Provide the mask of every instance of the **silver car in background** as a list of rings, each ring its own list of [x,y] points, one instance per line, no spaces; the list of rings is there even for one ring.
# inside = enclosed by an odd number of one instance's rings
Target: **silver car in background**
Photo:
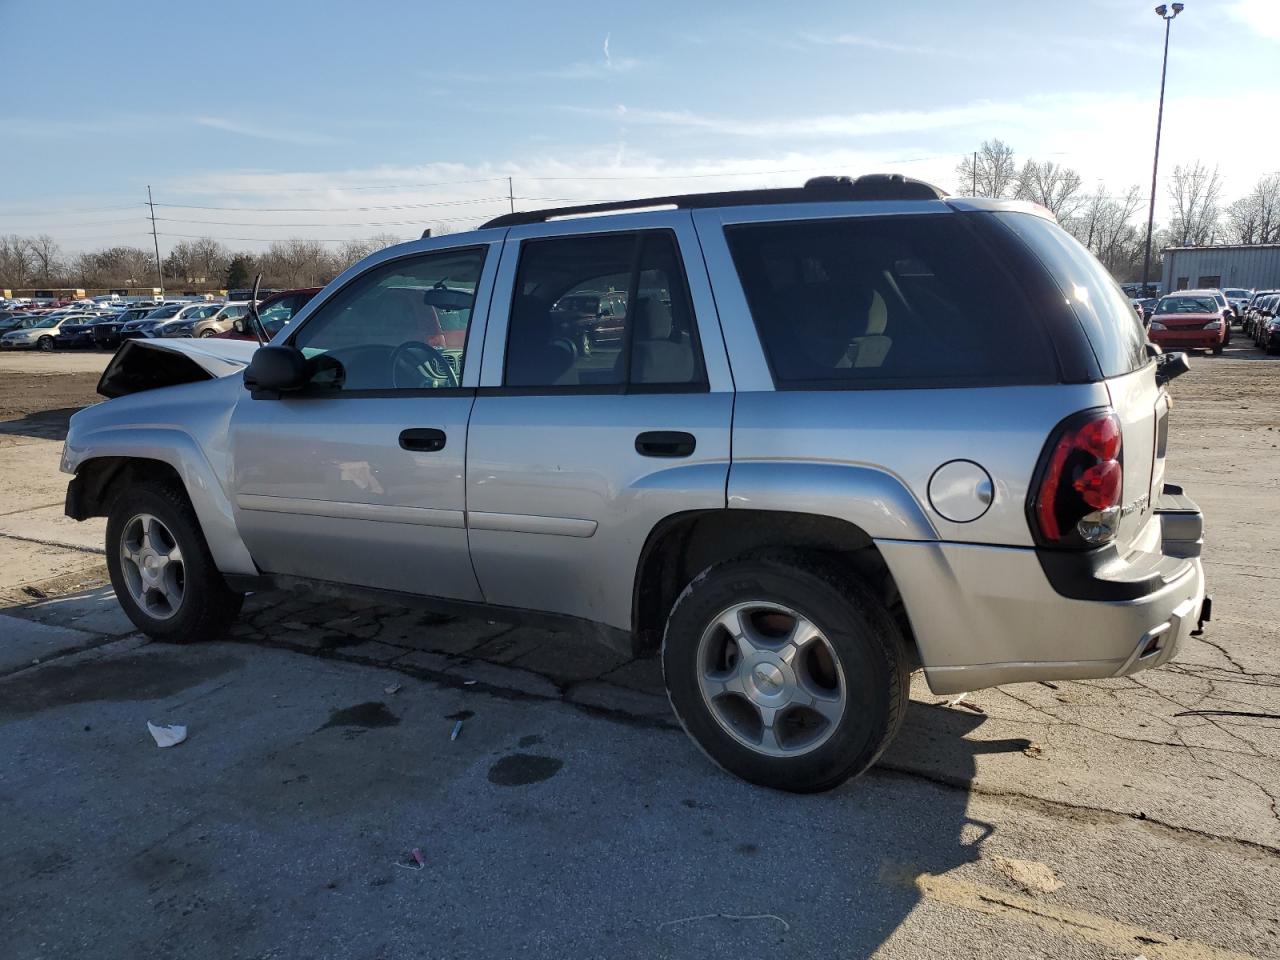
[[[106,555],[117,597],[135,625],[153,637],[183,642],[222,636],[249,590],[312,586],[444,610],[579,629],[640,655],[660,655],[672,706],[689,734],[715,762],[748,781],[797,792],[827,789],[871,766],[901,725],[915,667],[938,695],[1021,681],[1118,677],[1168,662],[1207,615],[1199,508],[1164,476],[1170,402],[1164,383],[1187,366],[1147,345],[1140,320],[1106,270],[1040,208],[1013,202],[959,199],[900,175],[813,179],[802,187],[682,196],[502,216],[473,232],[412,241],[373,254],[332,281],[266,346],[230,340],[140,340],[122,346],[99,385],[110,400],[73,416],[62,459],[70,517],[108,516]]]

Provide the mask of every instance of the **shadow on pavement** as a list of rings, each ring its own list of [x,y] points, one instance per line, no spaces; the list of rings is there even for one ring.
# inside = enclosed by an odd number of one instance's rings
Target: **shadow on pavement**
[[[70,417],[83,407],[65,407],[56,409],[34,412],[17,419],[0,422],[0,435],[21,436],[58,441],[65,440],[68,430]]]

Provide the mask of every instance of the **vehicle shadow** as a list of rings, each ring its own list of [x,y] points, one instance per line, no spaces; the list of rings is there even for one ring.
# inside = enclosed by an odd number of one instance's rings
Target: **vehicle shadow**
[[[0,435],[18,436],[59,441],[65,440],[69,427],[69,421],[72,415],[79,411],[83,407],[66,407],[30,413],[18,419],[0,422]]]

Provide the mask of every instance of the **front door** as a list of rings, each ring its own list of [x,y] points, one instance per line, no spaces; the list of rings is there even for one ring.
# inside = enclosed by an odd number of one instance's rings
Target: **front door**
[[[278,399],[254,399],[246,392],[237,404],[231,426],[236,521],[246,546],[263,571],[461,600],[480,600],[480,591],[468,558],[464,477],[468,421],[474,399],[482,326],[496,270],[498,240],[442,250],[443,239],[421,242],[416,253],[390,252],[301,316],[286,339],[309,357],[313,381],[305,391]],[[442,328],[456,331],[452,342],[442,335]]]
[[[632,216],[602,218],[587,228],[582,221],[515,227],[505,247],[487,335],[481,385],[468,434],[467,493],[472,560],[486,600],[498,605],[564,614],[628,630],[637,562],[648,535],[663,518],[682,511],[724,509],[733,396],[719,328],[688,212],[675,212],[658,221],[648,214],[641,230]]]

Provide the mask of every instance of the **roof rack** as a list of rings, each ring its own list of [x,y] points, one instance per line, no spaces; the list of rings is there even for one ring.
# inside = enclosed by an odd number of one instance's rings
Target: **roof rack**
[[[896,174],[869,174],[854,178],[843,176],[823,176],[810,179],[802,187],[728,191],[637,199],[504,214],[485,222],[481,228],[502,227],[544,222],[556,218],[663,207],[683,209],[834,201],[939,200],[948,196],[944,191],[926,182]]]

